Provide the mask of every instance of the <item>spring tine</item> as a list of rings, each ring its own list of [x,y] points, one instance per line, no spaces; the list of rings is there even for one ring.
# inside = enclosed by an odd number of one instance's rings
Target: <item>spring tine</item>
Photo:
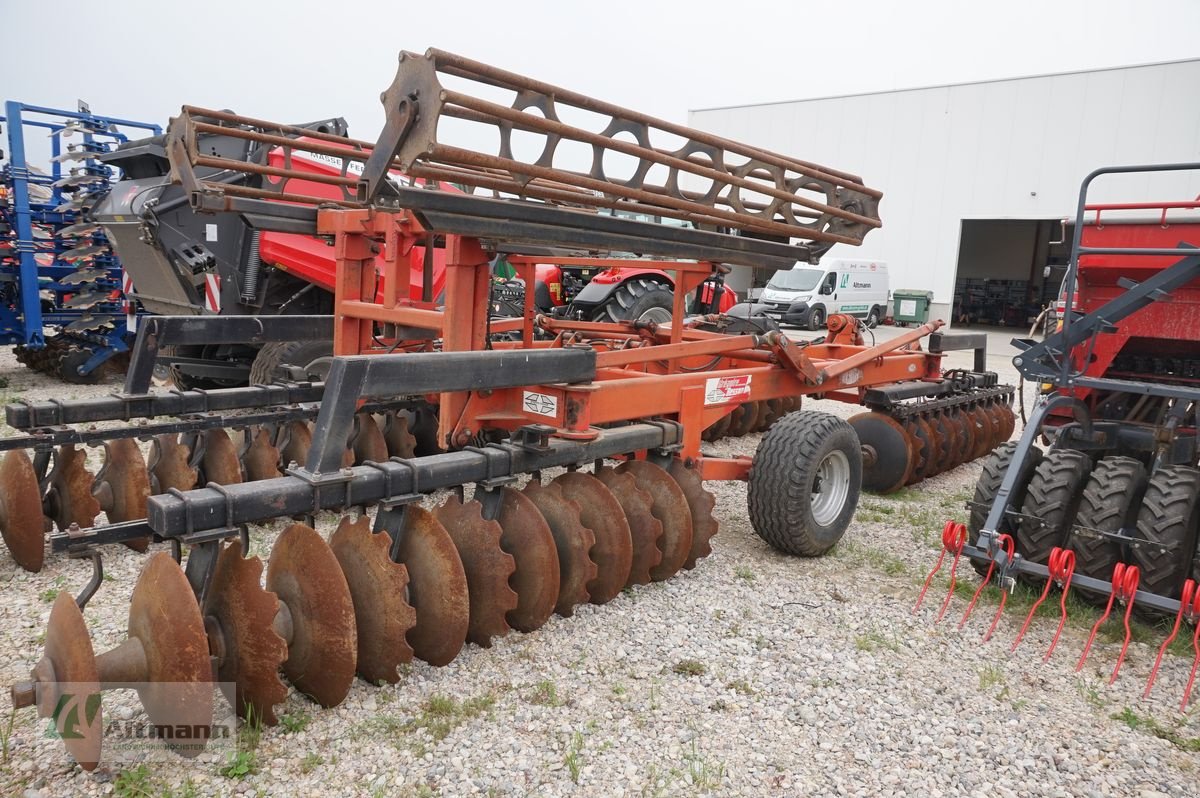
[[[1200,667],[1200,623],[1196,623],[1195,630],[1193,636],[1193,644],[1194,658],[1180,706],[1180,712],[1185,710],[1190,699],[1196,676],[1198,667]],[[1195,605],[1200,604],[1200,598],[1199,596],[1193,606],[1193,610],[1200,609]]]
[[[947,552],[955,551],[955,563],[967,536],[965,526],[950,519],[944,526],[942,536],[943,547],[933,569],[928,574],[912,611],[913,615],[919,610],[928,589],[934,577],[940,570]],[[961,527],[962,543],[957,541]],[[951,594],[953,591],[953,574],[952,576]],[[957,551],[954,550],[957,542]]]
[[[1049,660],[1059,640],[1067,619],[1067,610],[1066,603],[1076,562],[1074,550],[1060,549],[1057,559],[1052,553],[1050,560],[1051,579],[1061,585],[1062,590],[1060,605],[1061,611],[1059,624],[1043,659],[1044,662]]]
[[[1112,579],[1113,589],[1111,593],[1104,612],[1094,625],[1076,667],[1076,672],[1082,670],[1099,629],[1110,615],[1113,604],[1117,597],[1119,586],[1123,580],[1127,567],[1124,563],[1117,563],[1114,568]]]
[[[1015,652],[1027,631],[1037,610],[1046,599],[1055,580],[1052,577],[1047,579],[1042,593],[1032,606],[1023,624],[1010,649],[1010,653]],[[1061,557],[1062,549],[1055,547],[1050,553],[1049,563],[1054,563],[1056,559]],[[1053,574],[1053,565],[1051,565],[1051,570]]]
[[[951,603],[956,585],[956,570],[960,560],[962,551],[967,539],[967,531],[964,524],[958,522],[953,531],[953,538],[950,542],[953,546],[954,555],[949,575],[949,588],[945,599],[936,618],[935,623],[941,621]]]
[[[1143,693],[1143,699],[1149,698],[1165,653],[1167,649],[1177,636],[1185,613],[1190,612],[1190,606],[1193,602],[1197,585],[1195,581],[1189,578],[1183,585],[1179,609],[1176,616],[1172,630],[1159,649],[1153,666],[1150,672],[1146,686]]]
[[[1135,566],[1129,566],[1126,570],[1120,585],[1121,593],[1118,598],[1126,603],[1123,620],[1125,635],[1121,650],[1109,681],[1110,685],[1114,683],[1122,666],[1131,638],[1131,630],[1129,622],[1132,609],[1136,599],[1136,593],[1141,571]]]
[[[995,568],[995,560],[991,559],[987,572],[971,599],[958,624],[958,630],[963,628],[972,612],[982,592],[990,582]],[[1007,562],[1011,562],[1014,555],[1015,543],[1012,537],[1006,534],[1000,534],[997,540],[999,546],[1003,547],[1007,556]]]

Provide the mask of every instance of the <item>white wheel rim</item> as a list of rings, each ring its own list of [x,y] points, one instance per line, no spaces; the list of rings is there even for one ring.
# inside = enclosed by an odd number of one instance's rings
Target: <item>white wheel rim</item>
[[[672,311],[665,308],[654,307],[647,310],[638,318],[638,321],[649,322],[654,322],[660,324],[669,324],[672,320]]]
[[[817,467],[813,482],[810,504],[814,521],[821,526],[828,526],[839,516],[844,507],[849,494],[850,480],[850,464],[845,454],[839,450],[833,450],[826,454]]]

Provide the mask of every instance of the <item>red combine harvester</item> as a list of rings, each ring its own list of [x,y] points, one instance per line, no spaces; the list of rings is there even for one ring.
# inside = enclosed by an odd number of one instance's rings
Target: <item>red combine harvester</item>
[[[1087,191],[1095,178],[1109,174],[1200,170],[1200,164],[1185,164],[1101,169],[1084,180],[1075,221],[1072,257],[1062,291],[1072,299],[1057,332],[1042,342],[1014,340],[1022,352],[1013,362],[1026,378],[1044,387],[1020,440],[999,446],[985,461],[966,524],[947,523],[943,537],[944,553],[969,556],[984,579],[1005,587],[1018,578],[1042,587],[1042,602],[1056,585],[1062,590],[1061,621],[1066,618],[1066,592],[1071,589],[1105,608],[1078,663],[1082,667],[1098,630],[1116,605],[1124,609],[1126,647],[1130,637],[1128,620],[1134,607],[1175,618],[1174,629],[1160,651],[1159,660],[1184,621],[1197,626],[1193,636],[1200,639],[1200,559],[1197,555],[1197,531],[1200,526],[1200,472],[1197,442],[1200,378],[1200,201],[1088,205]],[[1124,657],[1124,647],[1112,673],[1115,680]]]

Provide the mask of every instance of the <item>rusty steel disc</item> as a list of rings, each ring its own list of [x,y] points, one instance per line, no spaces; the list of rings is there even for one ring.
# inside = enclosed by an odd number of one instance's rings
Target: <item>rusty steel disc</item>
[[[995,438],[993,448],[1001,445],[1011,436],[1011,432],[998,403],[990,403],[985,407],[992,421]]]
[[[410,430],[410,419],[408,415],[395,411],[388,411],[385,416],[384,429],[384,436],[388,453],[391,457],[410,458],[415,456],[417,443],[416,438]]]
[[[293,420],[284,426],[281,434],[280,451],[282,465],[285,469],[293,464],[305,465],[312,442],[312,431],[308,423],[302,420]]]
[[[283,672],[297,688],[325,707],[337,706],[345,698],[353,681],[356,663],[356,620],[350,591],[337,559],[324,539],[310,527],[296,522],[283,531],[273,547],[267,567],[266,588],[277,595],[283,607],[281,613],[291,622],[282,624],[284,639],[288,641],[288,656],[283,665]]]
[[[386,461],[389,455],[384,433],[372,414],[367,412],[360,412],[355,414],[350,446],[354,456],[354,463],[361,464],[367,461],[378,462]]]
[[[280,449],[275,445],[271,430],[264,426],[257,426],[246,430],[247,442],[241,454],[241,461],[244,467],[246,481],[255,481],[276,478],[283,475],[280,469],[281,455]]]
[[[416,613],[407,601],[408,573],[406,566],[390,559],[390,537],[384,532],[372,533],[369,519],[364,515],[353,520],[344,516],[330,539],[330,545],[343,571],[352,597],[357,631],[357,672],[366,681],[377,684],[381,682],[396,683],[399,679],[398,666],[412,661],[413,653],[406,636],[416,621]]]
[[[926,417],[916,417],[913,429],[915,443],[922,449],[924,458],[917,472],[917,481],[922,480],[938,472],[938,462],[940,442],[937,431]]]
[[[199,464],[204,482],[222,485],[237,484],[243,482],[243,473],[236,446],[225,429],[216,428],[203,431],[200,445],[203,453]]]
[[[998,409],[1001,421],[1001,435],[1003,439],[1000,443],[1008,441],[1014,433],[1016,424],[1016,415],[1010,406],[1002,404],[997,404]]]
[[[454,659],[464,645],[469,625],[470,609],[466,575],[450,535],[432,513],[415,504],[407,506],[396,561],[407,565],[409,577],[409,601],[416,613],[416,622],[408,634],[408,640],[416,657],[434,666],[444,666]]]
[[[952,412],[952,417],[959,433],[959,464],[970,461],[976,445],[974,423],[968,411],[963,408],[955,408]]]
[[[531,632],[541,627],[553,613],[558,599],[560,584],[558,556],[552,532],[545,519],[531,500],[521,492],[505,486],[501,489],[501,502],[497,520],[502,530],[500,547],[514,558],[515,569],[509,582],[518,596],[517,606],[508,612],[506,618],[510,626],[522,632]]]
[[[981,407],[976,406],[967,411],[968,423],[972,426],[973,440],[974,444],[971,453],[970,459],[974,460],[985,456],[990,450],[990,444],[992,435],[990,421]]]
[[[581,523],[582,509],[577,502],[567,499],[562,492],[562,487],[553,483],[543,485],[531,481],[524,489],[525,495],[532,500],[545,519],[551,530],[557,549],[560,574],[560,589],[555,611],[565,617],[572,616],[575,606],[590,601],[587,587],[597,576],[597,565],[590,557],[590,552],[595,543],[595,534]]]
[[[45,546],[44,539],[48,526],[48,521],[43,515],[38,480],[29,456],[24,450],[14,449],[6,453],[0,461],[0,533],[12,556],[19,566],[28,571],[37,572],[43,567]]]
[[[86,467],[86,452],[69,443],[56,449],[54,467],[49,478],[49,485],[45,501],[46,510],[61,531],[66,531],[73,522],[82,528],[91,527],[100,509],[99,504],[92,495],[91,488],[94,478],[92,474]]]
[[[719,440],[727,435],[732,422],[733,413],[730,413],[723,416],[703,431],[703,436],[704,440],[711,441]]]
[[[633,554],[632,533],[621,504],[605,484],[592,475],[576,471],[559,475],[552,484],[560,484],[565,497],[578,503],[581,509],[580,522],[592,532],[596,541],[589,554],[590,558],[597,565],[597,576],[586,584],[590,602],[599,606],[614,599],[626,585],[631,571]]]
[[[895,492],[905,485],[911,476],[911,470],[916,459],[915,452],[916,444],[900,423],[885,413],[870,411],[850,417],[848,422],[858,436],[863,455],[862,487],[867,490],[883,494]]]
[[[196,486],[199,476],[196,468],[190,464],[191,454],[187,446],[181,443],[177,434],[172,433],[156,436],[151,443],[149,466],[152,494],[166,493],[172,488],[184,491],[191,490]]]
[[[653,498],[647,491],[640,488],[635,477],[628,473],[618,473],[614,468],[604,467],[596,471],[595,476],[606,485],[621,505],[630,528],[632,543],[632,552],[630,572],[625,587],[648,584],[651,580],[651,571],[661,563],[662,553],[659,543],[663,533],[663,524],[652,514]]]
[[[913,456],[910,465],[910,472],[906,485],[910,485],[920,480],[919,475],[925,464],[929,448],[929,441],[922,433],[918,424],[919,418],[915,416],[910,416],[904,420],[903,425],[913,444]]]
[[[287,689],[279,677],[279,672],[288,654],[287,642],[276,632],[273,625],[280,606],[277,596],[261,586],[263,563],[258,557],[243,557],[240,540],[234,540],[223,548],[217,560],[203,613],[211,650],[218,658],[218,680],[235,685],[234,695],[226,697],[239,716],[253,718],[267,725],[276,725],[275,706],[286,700]]]
[[[650,572],[652,581],[664,581],[679,571],[690,555],[693,535],[691,511],[683,491],[664,469],[648,462],[630,460],[617,467],[618,473],[632,473],[640,487],[648,492],[652,498],[651,513],[663,524],[663,533],[659,540],[662,559]]]
[[[688,468],[680,459],[673,459],[668,469],[670,476],[678,483],[684,494],[691,512],[692,528],[692,542],[689,554],[683,565],[683,569],[690,570],[696,566],[698,560],[712,554],[711,540],[719,532],[719,526],[713,514],[715,503],[715,496],[703,487],[703,483],[696,469]]]
[[[101,684],[137,682],[140,699],[152,724],[198,729],[211,727],[213,712],[213,687],[208,642],[204,624],[195,596],[183,571],[168,552],[160,552],[150,556],[138,579],[130,600],[128,637],[122,644],[96,657]],[[175,743],[167,743],[167,747],[186,758],[195,757],[203,751],[205,737]]]
[[[769,430],[784,413],[784,400],[780,398],[774,398],[772,399],[764,400],[765,408],[763,415],[760,419],[758,431],[763,432]]]
[[[728,434],[732,437],[740,437],[749,434],[756,429],[761,410],[759,403],[755,402],[745,402],[740,406],[742,411],[739,417],[732,422]]]
[[[105,461],[93,484],[92,493],[111,524],[146,518],[146,502],[150,495],[150,474],[135,439],[125,438],[105,442]],[[124,541],[126,547],[145,552],[150,542],[149,536],[138,539]]]
[[[930,452],[927,464],[922,478],[928,478],[945,470],[948,457],[948,433],[936,415],[931,415],[924,419],[928,427],[930,438]]]
[[[53,720],[55,729],[71,757],[86,771],[95,770],[101,758],[103,730],[103,720],[100,696],[100,678],[91,640],[85,621],[74,599],[68,591],[60,591],[53,604],[45,634],[44,653],[32,672],[32,679],[37,683],[38,717]]]
[[[460,502],[457,496],[452,496],[433,513],[453,540],[467,577],[469,606],[469,620],[467,640],[483,647],[490,647],[492,638],[507,634],[511,630],[505,616],[518,605],[518,596],[508,583],[515,569],[515,561],[501,546],[502,529],[499,522],[482,518],[482,506],[479,501]]]

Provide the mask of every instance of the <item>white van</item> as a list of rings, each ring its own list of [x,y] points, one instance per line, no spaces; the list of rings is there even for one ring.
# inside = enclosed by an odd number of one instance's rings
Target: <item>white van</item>
[[[766,285],[758,301],[766,306],[765,313],[784,325],[806,327],[811,330],[822,329],[829,314],[834,313],[853,315],[873,327],[887,315],[889,285],[887,263],[879,261],[842,259],[827,259],[817,266],[799,263],[790,270],[777,271]]]

